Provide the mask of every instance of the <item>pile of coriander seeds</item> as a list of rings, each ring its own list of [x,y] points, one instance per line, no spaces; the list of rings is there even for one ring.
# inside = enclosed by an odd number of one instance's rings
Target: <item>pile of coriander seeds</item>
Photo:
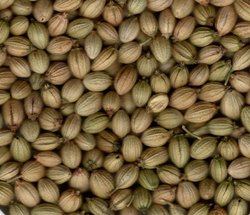
[[[249,215],[250,211],[250,7],[250,0],[0,0],[0,209],[4,209],[7,215]]]

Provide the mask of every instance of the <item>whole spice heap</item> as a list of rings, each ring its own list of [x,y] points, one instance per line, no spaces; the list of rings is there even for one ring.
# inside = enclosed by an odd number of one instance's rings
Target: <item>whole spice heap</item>
[[[7,209],[9,215],[152,215],[248,215],[250,198],[250,0],[0,0],[0,189],[0,206]]]

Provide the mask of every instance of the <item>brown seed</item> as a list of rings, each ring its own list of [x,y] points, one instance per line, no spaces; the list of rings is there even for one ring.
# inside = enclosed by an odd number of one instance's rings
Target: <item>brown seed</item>
[[[237,19],[237,15],[236,14],[233,6],[227,6],[220,8],[217,15],[216,19],[215,26],[218,32],[219,36],[223,36],[229,33],[233,29],[235,24],[236,24]]]
[[[35,159],[44,166],[47,167],[53,167],[58,165],[61,164],[61,157],[56,153],[52,151],[42,151],[35,155],[34,156]]]
[[[17,180],[15,183],[15,188],[14,186],[15,194],[16,198],[23,204],[28,207],[33,207],[39,204],[40,200],[40,197],[38,192],[36,188],[32,183],[24,181],[25,180]]]
[[[96,148],[91,150],[90,150],[84,153],[82,161],[83,166],[89,171],[91,171],[99,168],[103,166],[104,158],[104,153],[100,150]]]
[[[21,173],[22,179],[28,182],[37,182],[42,178],[45,176],[45,167],[43,165],[36,161],[35,161],[32,160],[25,163],[24,164],[21,169]]]
[[[250,175],[250,159],[245,157],[240,157],[232,161],[228,167],[228,174],[232,176],[233,178],[240,179],[244,179],[249,177]]]
[[[96,170],[90,174],[90,190],[97,196],[101,198],[105,199],[109,198],[111,193],[110,193],[114,188],[114,180],[112,175],[106,171],[102,169],[98,169],[100,170]],[[99,188],[102,187],[102,189]]]
[[[49,67],[46,73],[45,74],[45,80],[52,84],[57,85],[61,85],[65,83],[71,76],[71,72],[69,67],[68,67],[66,63],[62,62],[53,62]]]
[[[109,2],[109,3],[105,5],[102,16],[103,16],[104,20],[108,22],[114,26],[116,26],[120,25],[123,19],[123,11],[122,7],[119,6],[119,4],[117,4],[114,2]]]
[[[77,168],[80,164],[82,159],[82,153],[80,149],[74,141],[67,141],[62,147],[60,151],[61,159],[62,159],[62,163],[66,166],[72,169],[73,169]]]
[[[185,182],[180,182],[177,188],[177,190],[176,197],[179,204],[184,208],[189,208],[197,202],[198,202],[199,198],[200,198],[198,190],[192,182],[184,181]]]
[[[139,167],[133,164],[124,164],[116,174],[115,177],[115,189],[113,192],[120,189],[125,189],[131,187],[137,180],[139,176]]]
[[[189,108],[188,108],[186,112],[185,111],[184,119],[190,122],[197,123],[207,122],[208,121],[213,117],[217,110],[216,106],[212,103],[204,102],[197,102]]]
[[[171,8],[174,16],[179,19],[181,19],[187,16],[192,13],[193,9],[194,9],[195,1],[191,0],[183,1],[185,0],[174,0],[172,4],[171,3]]]
[[[173,37],[175,41],[182,41],[188,39],[193,32],[195,28],[196,22],[194,17],[192,16],[187,16],[185,17],[179,21],[175,27]]]
[[[129,18],[124,20],[123,21],[120,25],[118,30],[120,41],[124,43],[133,41],[138,35],[140,30],[138,18],[134,16],[133,16]]]
[[[81,192],[73,189],[68,189],[61,193],[59,200],[58,199],[58,204],[63,211],[67,213],[73,212],[77,210],[81,207],[82,203],[82,197]]]
[[[89,179],[90,175],[88,171],[86,169],[82,168],[78,167],[80,168],[75,169],[69,182],[70,187],[74,188],[75,189],[82,191],[80,192],[85,192],[89,190]]]
[[[44,0],[46,1],[41,0],[37,0],[39,1],[36,1],[33,7],[33,15],[38,22],[44,23],[48,21],[52,17],[53,13],[53,6],[51,1],[49,0]]]
[[[196,91],[192,88],[186,87],[181,87],[174,90],[170,97],[170,102],[169,106],[173,107],[179,110],[184,110],[188,108],[195,103],[196,99],[197,99],[197,95]]]
[[[15,131],[19,128],[24,119],[24,112],[22,103],[19,100],[11,99],[7,101],[2,107],[3,118],[5,123],[10,130]]]
[[[140,157],[143,150],[143,146],[140,140],[137,136],[133,135],[128,135],[124,138],[123,139],[121,148],[121,152],[125,161],[130,162],[135,162]]]

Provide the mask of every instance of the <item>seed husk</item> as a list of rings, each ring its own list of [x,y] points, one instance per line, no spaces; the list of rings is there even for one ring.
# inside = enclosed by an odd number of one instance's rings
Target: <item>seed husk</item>
[[[245,39],[249,38],[250,32],[250,22],[238,22],[235,26],[233,32],[233,33],[241,39]]]
[[[33,15],[38,22],[44,23],[48,21],[49,21],[53,14],[53,6],[52,2],[48,0],[43,1],[41,0],[37,0],[33,7]]]
[[[53,150],[59,146],[62,142],[62,139],[60,138],[55,134],[51,132],[46,132],[41,134],[40,134],[36,140],[32,143],[32,147],[36,149],[36,150],[43,151]]]
[[[68,116],[67,117],[64,122],[61,129],[61,133],[63,137],[69,140],[73,139],[77,136],[80,131],[81,127],[81,117],[77,114],[72,114]]]
[[[209,45],[205,47],[204,47],[199,51],[198,58],[198,62],[201,63],[207,64],[209,65],[214,64],[214,63],[219,61],[223,56],[225,52],[225,49],[221,46],[213,45]]]
[[[236,24],[237,18],[237,16],[235,12],[234,7],[229,5],[230,6],[226,6],[219,9],[216,19],[215,26],[218,32],[219,36],[223,36],[229,33],[233,29],[235,24]]]
[[[56,85],[60,85],[65,83],[71,76],[71,72],[69,67],[66,63],[62,62],[55,62],[51,64],[50,65],[48,69],[45,74],[45,80],[52,84]]]
[[[178,1],[173,1],[172,5],[171,6],[171,7],[173,14],[176,18],[181,19],[189,15],[193,11],[195,3],[193,0],[184,1],[182,0],[176,0]]]
[[[196,103],[186,110],[184,117],[184,119],[190,122],[197,123],[201,123],[209,121],[214,115],[215,114],[217,110],[215,105],[213,103],[203,102],[198,102]]]
[[[199,27],[195,29],[194,30],[190,36],[189,39],[192,44],[198,47],[204,47],[209,45],[214,42],[215,38],[216,40],[216,35],[215,31],[207,27]]]
[[[235,89],[239,92],[241,93],[245,93],[249,91],[250,89],[249,81],[250,77],[249,73],[244,71],[237,71],[233,73],[230,76],[230,83],[233,87]]]
[[[130,16],[132,17],[123,20],[119,27],[118,32],[120,40],[120,41],[124,43],[133,41],[138,35],[140,30],[139,21],[137,17],[135,16]]]
[[[155,70],[157,69],[158,63],[155,58],[151,52],[147,52],[144,56],[143,53],[138,59],[136,62],[137,67],[138,71],[138,73],[142,76],[148,77],[152,75]]]
[[[152,197],[149,191],[144,188],[140,187],[136,189],[135,188],[134,194],[134,198],[132,204],[136,209],[142,212],[146,211],[151,205],[152,203]]]
[[[111,173],[115,173],[123,166],[124,162],[123,156],[120,154],[116,153],[112,153],[106,156],[105,157],[103,163],[103,168],[107,170],[107,171]]]
[[[47,167],[53,167],[59,165],[61,163],[61,159],[58,154],[52,151],[42,151],[35,155],[34,156],[35,159],[44,166]]]
[[[220,183],[216,189],[216,190],[214,198],[215,202],[220,206],[223,207],[229,203],[233,197],[234,195],[234,187],[232,182],[228,181],[222,181],[224,182]]]
[[[168,129],[172,129],[177,127],[181,125],[184,119],[183,120],[183,116],[181,112],[173,108],[166,108],[165,110],[161,112],[156,116],[155,121],[156,123],[164,128]]]
[[[95,170],[96,169],[100,169],[98,168],[102,167],[104,160],[104,153],[100,150],[95,148],[92,150],[88,151],[84,153],[82,161],[83,166],[89,171]]]
[[[107,90],[111,85],[113,81],[112,80],[111,75],[110,77],[107,73],[100,71],[96,72],[92,72],[85,75],[83,82],[84,86],[90,91],[94,91],[99,92]]]
[[[187,64],[187,65],[191,64],[195,64],[197,56],[197,51],[195,47],[190,43],[186,41],[180,41],[182,42],[178,42],[173,45],[172,52],[173,58],[179,63]]]
[[[166,93],[170,91],[171,85],[169,77],[164,73],[160,72],[161,71],[156,70],[154,74],[150,77],[150,85],[154,93]]]
[[[128,135],[123,139],[122,143],[121,152],[125,161],[130,162],[135,162],[141,155],[143,148],[143,146],[140,140],[137,136],[132,135]]]
[[[78,145],[81,150],[88,151],[93,149],[96,145],[96,141],[93,134],[86,133],[84,132],[80,132],[76,137],[74,140],[74,142]]]
[[[4,181],[8,181],[7,182],[16,176],[17,176],[20,170],[20,164],[17,162],[7,162],[3,164],[0,168],[0,180]]]
[[[200,86],[204,84],[205,84],[205,81],[206,83],[209,77],[209,69],[207,65],[205,64],[200,64],[198,65],[192,69],[189,75],[189,85],[192,86]]]
[[[110,209],[116,211],[121,210],[128,206],[130,204],[133,197],[132,192],[132,190],[128,189],[121,189],[123,190],[118,190],[111,196],[110,203]]]
[[[111,212],[108,207],[108,203],[103,199],[95,197],[93,198],[91,198],[87,199],[87,206],[88,210],[92,213],[107,215],[111,213]]]
[[[160,63],[164,63],[166,62],[170,59],[171,55],[171,52],[172,48],[169,40],[167,39],[163,36],[157,36],[151,41],[150,45],[150,49],[152,53],[158,62],[159,61]]]
[[[143,132],[149,127],[152,122],[153,118],[152,114],[147,111],[146,108],[137,108],[133,113],[131,117],[131,131],[136,134],[142,133]]]
[[[199,4],[195,6],[194,9],[193,13],[195,17],[198,24],[208,26],[213,26],[214,21],[216,16],[216,8],[212,5],[210,5],[210,4],[206,6],[207,5],[199,5]]]
[[[8,22],[4,20],[0,20],[0,31],[1,35],[2,35],[0,40],[0,44],[4,43],[8,37],[10,32],[10,28]]]
[[[8,62],[9,66],[10,69],[13,74],[20,78],[27,78],[31,76],[31,71],[28,62],[25,58],[17,57],[10,57],[5,60]]]
[[[190,156],[195,159],[206,159],[208,158],[214,154],[217,147],[217,144],[218,140],[214,137],[210,136],[206,136],[199,140],[195,140],[192,144],[190,148]]]
[[[227,160],[232,160],[236,159],[239,155],[239,147],[237,142],[234,138],[228,137],[230,138],[223,138],[220,142],[218,146],[218,150],[222,157],[226,159]]]
[[[208,176],[209,172],[209,168],[207,162],[203,160],[192,160],[194,161],[190,161],[185,167],[184,170],[185,174],[184,177],[188,180],[192,182],[196,182],[204,180]]]
[[[208,200],[213,198],[216,190],[216,183],[213,179],[209,178],[207,178],[205,179],[200,182],[199,183],[199,193],[201,198],[205,200]]]
[[[220,60],[212,65],[211,68],[209,78],[210,81],[225,81],[228,76],[228,75],[232,68],[231,61],[232,60]]]
[[[184,181],[186,182],[180,182],[178,185],[176,193],[176,198],[179,204],[184,208],[189,208],[193,205],[198,202],[199,198],[200,198],[198,190],[192,182]]]
[[[175,88],[179,88],[185,86],[188,82],[189,75],[189,71],[187,67],[184,65],[180,64],[175,66],[171,69],[170,78],[170,82],[172,87]]]
[[[72,189],[68,189],[63,192],[62,193],[58,201],[58,205],[64,212],[68,213],[73,212],[80,208],[80,207],[82,204],[82,197],[80,192],[76,190]]]
[[[1,181],[0,184],[0,194],[1,192],[0,199],[0,205],[4,206],[8,206],[10,203],[14,198],[14,194],[12,185],[11,185],[6,182]]]
[[[176,193],[176,188],[175,186],[171,187],[170,185],[165,184],[163,185],[159,185],[154,191],[152,197],[155,204],[163,205],[167,205],[169,203],[167,202],[172,202],[174,201],[176,196],[175,191]]]
[[[241,214],[246,215],[248,210],[248,205],[246,201],[244,199],[240,198],[236,198],[232,199],[230,203],[229,203],[227,207],[228,213],[230,215],[234,215],[232,214],[239,215]]]
[[[28,182],[37,182],[37,181],[45,176],[45,167],[43,165],[36,161],[35,161],[32,160],[25,163],[24,164],[21,169],[21,175],[22,179]]]
[[[240,197],[247,201],[250,201],[249,193],[250,191],[250,183],[249,179],[243,179],[239,180],[235,180],[234,182],[235,188],[235,193]]]
[[[67,12],[65,11],[69,12],[77,9],[81,6],[81,1],[79,0],[69,0],[71,1],[63,0],[56,0],[53,5],[54,10],[61,12]]]
[[[208,127],[209,132],[213,135],[220,136],[226,136],[231,134],[234,128],[234,126],[233,121],[228,118],[224,117],[218,117],[220,118],[215,118],[209,121],[207,125]]]
[[[108,22],[114,26],[116,26],[120,25],[123,19],[123,12],[122,7],[118,4],[114,2],[109,2],[109,3],[105,5],[102,16],[103,16],[104,20]],[[128,9],[129,11],[129,0],[127,4]]]
[[[143,187],[148,190],[153,191],[158,187],[159,187],[160,180],[159,179],[157,175],[154,171],[154,170],[147,169],[143,169],[142,171],[141,169],[139,175],[138,180],[139,184]]]
[[[15,183],[15,185],[14,190],[16,199],[26,206],[29,207],[33,207],[39,204],[40,200],[40,197],[38,191],[34,185],[32,183],[24,181],[25,180],[17,180]]]
[[[176,24],[174,31],[173,37],[175,41],[182,41],[188,39],[194,30],[195,28],[196,22],[194,17],[190,16],[187,16],[183,18]]]
[[[250,106],[246,106],[242,108],[241,113],[241,117],[240,115],[241,121],[242,123],[248,132],[250,132],[250,125],[249,121],[250,113]]]
[[[91,19],[96,18],[102,14],[106,1],[101,1],[101,2],[97,0],[88,0],[83,3],[82,3],[79,11],[81,16],[86,17]]]
[[[22,204],[21,203],[13,202],[14,203],[10,204],[9,209],[9,214],[12,215],[19,215],[17,214],[24,215],[28,215],[30,214],[28,208]]]
[[[225,85],[222,84],[218,82],[207,82],[207,83],[203,85],[200,89],[199,93],[198,94],[198,98],[201,100],[208,102],[216,102],[221,100],[225,94],[226,93],[226,89]]]
[[[238,139],[238,143],[239,149],[242,155],[248,158],[250,158],[250,136],[249,134],[245,134],[243,135]]]
[[[74,169],[80,165],[82,157],[82,153],[80,149],[74,141],[67,141],[62,147],[60,153],[62,161],[63,164],[68,167],[72,169]]]
[[[143,168],[152,169],[153,169],[162,164],[166,162],[169,158],[169,154],[166,147],[155,147],[153,148],[149,148],[143,151],[139,160],[139,166]]]
[[[115,192],[116,190],[129,188],[131,186],[136,182],[139,176],[139,167],[133,164],[125,164],[116,172],[115,179],[115,189],[111,192]]]
[[[29,39],[33,46],[34,46],[39,49],[45,49],[49,43],[49,33],[45,25],[42,23],[34,21],[35,22],[31,22],[29,26],[27,31],[27,35]]]
[[[231,68],[235,71],[236,70],[242,70],[246,68],[250,65],[249,56],[250,50],[250,46],[245,46],[236,52],[235,53],[233,57],[232,65],[233,67]]]
[[[238,157],[238,158],[234,160],[229,164],[228,169],[228,174],[234,178],[239,179],[244,179],[249,177],[250,173],[250,159],[245,157]]]
[[[227,164],[226,160],[222,157],[217,156],[212,159],[210,163],[210,174],[212,178],[213,179],[218,183],[220,183],[224,181],[226,179],[227,175]]]
[[[75,105],[75,109],[76,113],[80,115],[81,116],[88,116],[92,114],[97,113],[100,109],[101,111],[102,104],[102,100],[103,94],[99,92],[88,92],[84,94],[77,100],[77,101]]]
[[[40,204],[34,207],[31,211],[31,215],[62,215],[63,213],[63,212],[57,205],[48,203],[44,203]]]
[[[115,187],[115,182],[113,177],[110,173],[105,170],[101,169],[100,169],[92,172],[90,176],[90,190],[98,197],[105,199],[109,198],[111,194],[111,191],[113,191]],[[99,188],[102,187],[102,189]]]
[[[89,179],[90,175],[88,171],[86,169],[78,167],[79,168],[75,169],[70,180],[69,181],[69,186],[73,188],[81,191],[82,192],[88,191],[89,189]]]
[[[154,147],[163,146],[170,138],[172,134],[168,131],[165,129],[161,127],[152,127],[150,128],[149,128],[142,133],[141,140],[143,144],[150,147]]]
[[[99,71],[107,69],[110,66],[117,60],[118,56],[117,50],[113,47],[110,46],[102,50],[94,60],[91,67],[93,71]]]
[[[41,113],[38,118],[41,128],[45,130],[54,132],[59,130],[61,128],[62,124],[62,116],[60,112],[55,109],[49,108],[44,108],[42,112]]]
[[[50,203],[57,203],[57,202],[59,198],[60,192],[59,194],[59,189],[57,184],[51,180],[46,178],[43,178],[38,181],[38,183],[37,188],[40,196],[42,200],[43,200]]]
[[[30,145],[23,137],[19,136],[20,137],[16,136],[12,141],[10,147],[10,151],[13,159],[19,162],[23,162],[27,161],[31,158],[32,154],[31,147]]]
[[[65,166],[60,164],[60,165],[55,166],[53,167],[47,168],[46,173],[46,177],[47,177],[52,180],[57,184],[62,184],[70,180],[72,174],[69,168]]]
[[[180,168],[179,170],[176,166],[167,164],[168,165],[164,165],[158,168],[157,169],[157,173],[161,181],[164,183],[172,185],[177,185],[181,180],[181,175]]]
[[[183,168],[186,164],[188,161],[190,157],[190,149],[189,144],[187,138],[184,137],[186,136],[175,136],[170,139],[168,150],[170,160],[179,168]]]
[[[95,134],[100,132],[106,129],[107,128],[110,121],[109,117],[104,113],[100,112],[99,112],[92,114],[87,117],[83,122],[82,126],[82,130],[86,132],[91,134]]]

